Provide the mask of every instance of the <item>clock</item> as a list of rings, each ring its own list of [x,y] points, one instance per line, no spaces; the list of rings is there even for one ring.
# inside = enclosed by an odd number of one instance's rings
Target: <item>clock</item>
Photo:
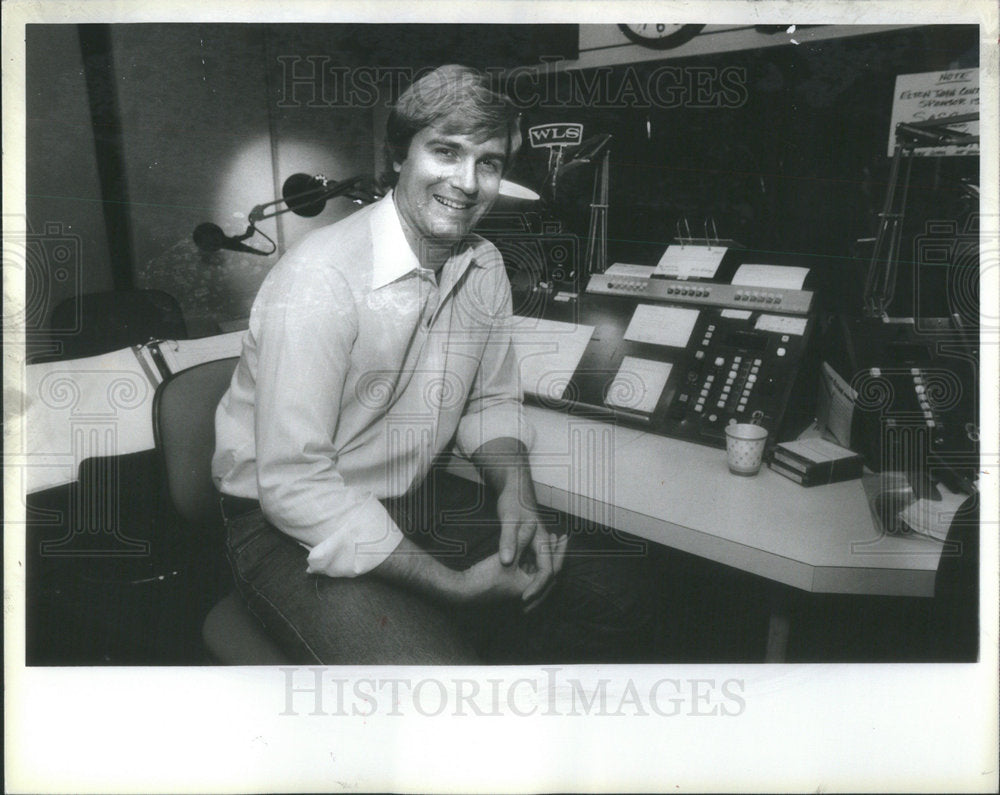
[[[644,24],[619,24],[619,28],[630,41],[639,45],[654,49],[667,49],[676,47],[689,41],[697,35],[706,25],[700,24]]]

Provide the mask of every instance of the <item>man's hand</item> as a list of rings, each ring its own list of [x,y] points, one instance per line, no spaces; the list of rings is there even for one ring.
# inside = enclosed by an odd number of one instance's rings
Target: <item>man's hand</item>
[[[539,518],[527,450],[519,440],[503,437],[486,442],[473,456],[473,460],[486,481],[498,496],[497,512],[501,525],[499,560],[505,566],[522,568],[532,574],[531,584],[521,594],[523,600],[531,605],[537,604],[562,566],[567,543],[566,537],[557,537],[547,530]]]
[[[462,572],[463,580],[460,590],[460,601],[468,601],[472,602],[517,599],[529,588],[533,580],[532,575],[521,566],[506,566],[501,563],[499,554],[494,554]]]
[[[500,495],[497,502],[497,513],[501,523],[499,560],[504,565],[522,569],[532,575],[531,582],[520,596],[525,603],[530,603],[544,593],[562,567],[568,536],[557,536],[546,529],[538,516],[533,493],[514,487],[507,487]]]

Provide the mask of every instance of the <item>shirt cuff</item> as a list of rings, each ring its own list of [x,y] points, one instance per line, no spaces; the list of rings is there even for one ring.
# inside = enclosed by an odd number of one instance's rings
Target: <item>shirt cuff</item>
[[[307,574],[321,574],[332,577],[356,577],[369,571],[384,561],[401,542],[403,535],[382,504],[372,495],[368,500],[351,513],[337,531],[312,548],[308,556]]]
[[[468,459],[484,444],[495,439],[504,438],[519,439],[530,453],[535,441],[535,429],[525,415],[521,403],[508,403],[501,405],[495,405],[476,413],[464,416],[460,422],[455,437],[456,448],[460,455]]]

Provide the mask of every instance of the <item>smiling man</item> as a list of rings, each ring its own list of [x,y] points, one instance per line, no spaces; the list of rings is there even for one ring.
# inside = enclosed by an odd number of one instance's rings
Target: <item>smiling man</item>
[[[384,199],[306,237],[276,264],[255,299],[240,361],[215,417],[217,442],[213,466],[227,527],[227,547],[237,586],[252,612],[297,661],[329,663],[440,663],[626,660],[649,638],[649,614],[638,605],[636,559],[567,556],[568,527],[541,521],[527,461],[533,433],[523,419],[510,326],[510,290],[500,254],[471,230],[497,199],[502,176],[521,143],[517,112],[508,99],[491,91],[486,76],[467,67],[444,66],[418,80],[400,97],[387,120],[386,147],[395,187]],[[445,474],[434,461],[453,446],[476,464],[486,487]]]

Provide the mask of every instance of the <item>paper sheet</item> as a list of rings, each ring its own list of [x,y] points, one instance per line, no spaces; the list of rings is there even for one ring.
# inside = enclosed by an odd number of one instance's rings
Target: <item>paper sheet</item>
[[[625,356],[604,401],[607,405],[645,413],[652,413],[658,402],[671,372],[672,364]]]
[[[668,247],[654,269],[654,275],[678,279],[699,278],[710,279],[714,277],[727,250],[725,246],[711,246],[687,244],[675,244]]]
[[[519,369],[522,389],[525,393],[551,399],[560,399],[573,375],[593,334],[594,327],[539,319],[514,316],[512,326],[512,336],[519,361]]]
[[[190,340],[164,341],[160,345],[164,358],[172,373],[209,361],[239,356],[242,349],[242,342],[246,332],[242,331],[234,331],[230,333]]]
[[[910,504],[898,514],[899,518],[915,532],[942,540],[946,538],[950,526],[955,515],[962,504],[968,497],[964,494],[951,492],[945,485],[938,483],[937,488],[942,497],[940,501],[921,499]]]
[[[650,266],[622,263],[613,263],[605,272],[606,276],[614,275],[647,278],[651,276],[654,270],[654,266]]]
[[[801,337],[805,332],[807,322],[807,318],[776,315],[772,315],[762,314],[758,319],[755,325],[755,329],[785,334],[793,334]]]
[[[720,312],[721,317],[733,319],[750,319],[752,312],[749,310],[725,309]]]
[[[85,458],[128,454],[154,448],[151,409],[155,386],[148,378],[131,347],[110,353],[76,360],[30,365],[26,367],[23,423],[25,444],[23,463],[26,491],[31,492],[76,481],[78,465]]]
[[[624,336],[625,340],[682,348],[686,347],[699,316],[700,310],[684,308],[642,304],[636,307]]]
[[[850,444],[854,410],[857,393],[827,362],[823,362],[820,382],[819,405],[817,415],[825,424],[826,428],[840,444],[846,446]]]
[[[809,268],[793,266],[781,266],[754,264],[743,264],[738,269],[732,280],[733,285],[757,287],[791,289],[801,290],[809,271]]]

